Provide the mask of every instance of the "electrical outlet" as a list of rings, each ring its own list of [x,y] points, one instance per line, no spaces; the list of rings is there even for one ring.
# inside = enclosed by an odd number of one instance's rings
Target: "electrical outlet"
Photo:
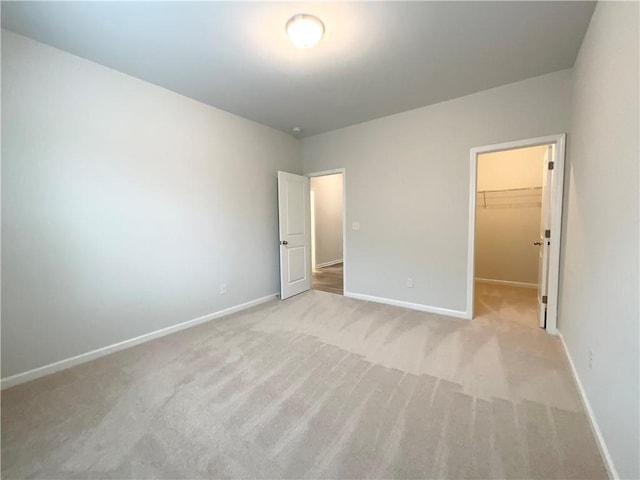
[[[589,360],[588,358],[589,364],[588,362],[589,369],[592,369],[593,367],[593,351],[591,350],[589,350]]]
[[[357,222],[352,222],[352,230],[360,230],[360,226],[359,222],[355,221]]]
[[[228,284],[224,283],[220,285],[220,294],[226,294],[227,292],[227,285]]]
[[[413,277],[408,277],[406,283],[408,288],[413,288]]]

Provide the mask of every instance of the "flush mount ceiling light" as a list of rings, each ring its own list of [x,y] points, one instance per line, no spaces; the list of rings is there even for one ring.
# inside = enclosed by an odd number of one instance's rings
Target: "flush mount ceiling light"
[[[320,40],[324,33],[324,26],[321,20],[314,16],[306,14],[296,14],[287,22],[286,27],[287,33],[293,43],[299,48],[313,48]]]

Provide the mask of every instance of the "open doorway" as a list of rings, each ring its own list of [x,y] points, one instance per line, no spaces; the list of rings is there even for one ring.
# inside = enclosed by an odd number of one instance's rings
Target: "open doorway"
[[[480,154],[477,161],[476,234],[475,285],[476,290],[475,309],[477,317],[489,312],[506,313],[503,317],[517,323],[534,327],[539,325],[537,300],[539,260],[538,238],[542,212],[543,161],[549,146],[544,145],[532,147]]]
[[[469,288],[468,308],[469,318],[491,318],[533,327],[545,328],[549,333],[557,334],[557,299],[564,154],[564,135],[559,135],[472,149],[471,161],[472,193],[470,217]]]
[[[337,171],[310,175],[311,244],[312,288],[318,290],[342,295],[344,291],[344,171]]]

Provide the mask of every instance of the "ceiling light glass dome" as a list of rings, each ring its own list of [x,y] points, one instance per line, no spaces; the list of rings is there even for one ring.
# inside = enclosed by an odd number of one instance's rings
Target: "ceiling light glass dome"
[[[324,25],[317,17],[306,14],[298,14],[289,19],[286,25],[286,28],[288,35],[293,43],[299,48],[313,48],[320,40],[324,33]]]

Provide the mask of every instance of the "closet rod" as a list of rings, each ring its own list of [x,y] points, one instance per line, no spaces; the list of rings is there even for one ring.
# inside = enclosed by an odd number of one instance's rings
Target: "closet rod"
[[[504,204],[486,205],[481,208],[487,209],[510,208],[515,208],[536,207],[540,207],[542,206],[541,202],[531,202],[527,203],[514,203]]]
[[[478,191],[477,193],[479,194],[492,193],[507,192],[526,191],[535,191],[542,190],[542,187],[523,187],[521,188],[502,189],[494,190],[486,190]]]

